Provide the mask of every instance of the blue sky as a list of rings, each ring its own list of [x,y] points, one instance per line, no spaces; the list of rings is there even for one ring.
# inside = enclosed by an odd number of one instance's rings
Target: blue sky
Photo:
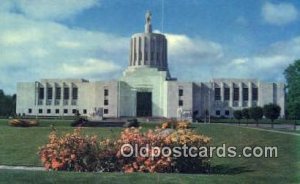
[[[185,81],[207,81],[213,78],[257,78],[261,80],[273,82],[283,82],[284,78],[282,74],[285,68],[296,59],[300,59],[300,30],[299,21],[300,1],[294,0],[289,1],[267,0],[243,1],[239,0],[164,0],[164,14],[162,14],[162,0],[50,0],[0,0],[0,87],[9,93],[16,93],[16,83],[22,81],[34,81],[43,78],[84,78],[92,80],[106,80],[118,78],[126,67],[128,62],[129,39],[132,34],[143,31],[145,10],[151,10],[153,15],[152,23],[155,31],[166,34],[169,45],[169,64],[172,76]]]

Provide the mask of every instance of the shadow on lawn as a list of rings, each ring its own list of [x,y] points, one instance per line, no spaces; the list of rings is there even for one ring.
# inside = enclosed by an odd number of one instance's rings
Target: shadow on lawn
[[[222,164],[222,165],[209,166],[195,169],[195,170],[186,169],[186,171],[183,167],[183,170],[179,171],[179,173],[184,174],[198,174],[221,175],[234,175],[248,172],[252,172],[255,170],[251,170],[245,167],[234,167],[226,164]]]
[[[247,172],[253,172],[253,170],[248,169],[245,167],[233,167],[229,165],[224,165],[226,164],[222,165],[211,166],[208,172],[208,174],[217,174],[232,175],[239,174]]]

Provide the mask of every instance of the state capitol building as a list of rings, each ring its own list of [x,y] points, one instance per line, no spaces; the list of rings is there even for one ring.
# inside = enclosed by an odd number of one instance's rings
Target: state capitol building
[[[21,114],[39,116],[71,116],[77,111],[83,115],[88,115],[92,113],[96,110],[101,110],[104,117],[165,117],[169,118],[178,117],[178,113],[193,113],[197,112],[197,116],[203,117],[208,113],[213,116],[220,117],[232,117],[234,110],[273,103],[278,104],[281,108],[281,116],[283,116],[285,111],[285,95],[283,83],[269,83],[261,81],[258,79],[213,79],[208,82],[195,81],[191,82],[182,82],[171,76],[168,66],[168,42],[164,34],[152,33],[151,17],[151,13],[147,12],[146,17],[145,32],[133,34],[129,43],[130,49],[128,67],[124,70],[123,75],[117,80],[91,82],[84,79],[44,79],[34,82],[19,82],[17,85],[17,114]]]

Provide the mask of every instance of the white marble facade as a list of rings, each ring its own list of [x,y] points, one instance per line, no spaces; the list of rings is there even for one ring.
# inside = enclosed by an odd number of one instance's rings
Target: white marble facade
[[[17,104],[16,113],[35,116],[72,116],[76,110],[83,115],[87,115],[91,113],[96,109],[103,109],[104,117],[124,117],[141,115],[159,117],[166,117],[170,118],[178,116],[178,109],[191,112],[198,111],[198,116],[204,116],[207,110],[211,115],[216,116],[232,117],[233,110],[246,108],[256,106],[262,106],[269,103],[273,103],[278,104],[281,108],[281,116],[284,116],[285,106],[284,83],[270,83],[261,81],[257,79],[214,79],[208,82],[192,81],[194,82],[181,82],[176,79],[171,77],[168,67],[167,46],[167,38],[162,34],[152,33],[151,17],[151,13],[147,12],[146,16],[145,33],[138,33],[133,35],[130,42],[129,63],[122,76],[117,81],[102,81],[92,82],[82,79],[44,79],[34,82],[19,82],[17,85]],[[137,100],[139,95],[149,96],[144,98],[145,102],[140,102]],[[140,105],[148,112],[140,112],[138,108]],[[148,104],[143,107],[143,103]]]

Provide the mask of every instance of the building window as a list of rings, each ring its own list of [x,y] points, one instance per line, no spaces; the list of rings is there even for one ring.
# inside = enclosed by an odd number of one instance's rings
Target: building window
[[[83,114],[87,114],[87,110],[85,109],[83,109]]]
[[[154,59],[154,52],[151,52],[151,61],[155,60]]]
[[[134,53],[134,61],[136,61],[136,55],[137,55],[135,51]]]
[[[248,88],[243,88],[243,101],[248,101],[248,95],[249,97],[248,92]]]
[[[106,98],[104,101],[104,105],[109,105],[109,102]]]
[[[39,94],[38,95],[39,99],[44,99],[44,88],[39,88]]]
[[[179,96],[183,96],[183,89],[179,89]]]
[[[220,116],[220,110],[216,110],[216,115],[219,116]]]
[[[72,109],[72,114],[77,114],[77,109]]]
[[[57,114],[59,114],[59,109],[56,109],[55,112]]]
[[[229,110],[225,110],[225,115],[228,116],[230,115],[230,111]]]
[[[150,47],[151,45],[151,50],[153,50],[155,45],[154,46],[155,42],[154,38],[151,38],[151,42]]]
[[[142,55],[142,53],[143,52],[139,51],[139,56],[138,54],[139,60],[138,61],[138,65],[141,65]]]
[[[32,109],[30,109],[32,108],[28,109],[28,113],[31,114],[32,113]]]
[[[146,36],[144,39],[144,43],[145,49],[146,51],[148,47],[148,40]]]
[[[104,114],[108,114],[109,112],[109,110],[108,109],[104,109]]]
[[[220,92],[220,88],[215,88],[215,100],[221,100]]]
[[[145,53],[144,58],[145,61],[149,60],[148,59],[148,52],[147,51],[143,52]]]
[[[234,88],[233,100],[235,101],[239,101],[239,88]]]
[[[42,114],[43,113],[43,109],[39,109],[39,114]]]
[[[230,88],[224,88],[224,99],[225,101],[229,101],[230,99]]]
[[[66,87],[64,89],[64,100],[68,100],[69,98],[69,89],[70,88]]]
[[[138,47],[141,48],[141,37],[139,37],[138,40],[139,44],[138,42]]]
[[[258,99],[258,88],[252,88],[252,99],[253,101],[257,101]]]
[[[68,113],[68,109],[64,109],[64,114],[67,114]]]
[[[51,100],[53,96],[53,88],[49,87],[51,88],[47,88],[47,99]]]
[[[108,96],[109,94],[109,90],[108,89],[104,89],[104,96]]]
[[[51,113],[51,109],[47,109],[47,114],[50,114]]]
[[[177,105],[182,106],[183,106],[183,100],[179,100],[179,104]]]
[[[78,88],[76,87],[75,86],[72,90],[72,99],[77,100],[78,98]]]
[[[61,98],[61,87],[57,87],[55,91],[55,99],[56,99],[60,100]]]

